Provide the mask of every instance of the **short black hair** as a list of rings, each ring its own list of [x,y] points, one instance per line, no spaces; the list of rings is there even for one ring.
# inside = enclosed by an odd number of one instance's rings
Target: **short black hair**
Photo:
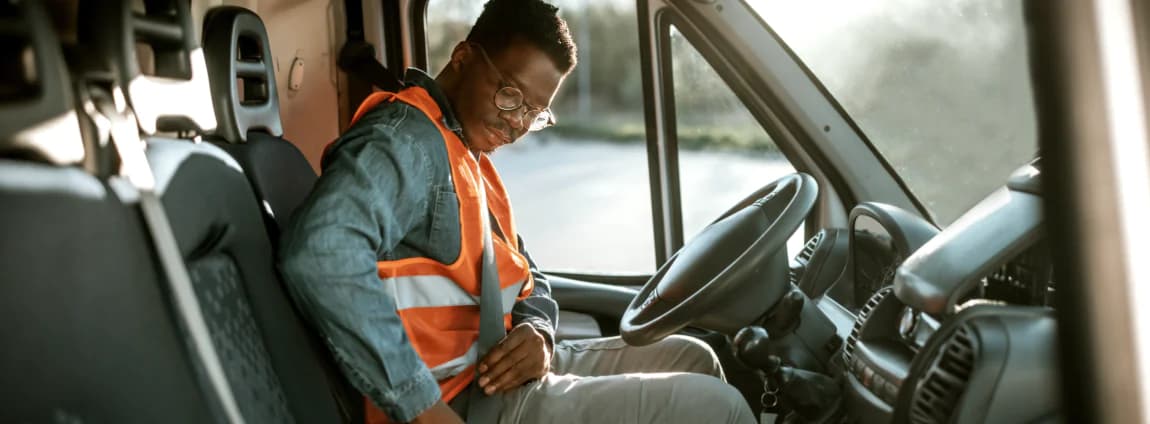
[[[531,43],[546,53],[561,72],[567,73],[577,64],[577,50],[565,20],[558,16],[558,8],[541,0],[490,0],[484,5],[484,9],[465,40],[479,44],[491,55],[508,47],[514,40],[519,39]]]

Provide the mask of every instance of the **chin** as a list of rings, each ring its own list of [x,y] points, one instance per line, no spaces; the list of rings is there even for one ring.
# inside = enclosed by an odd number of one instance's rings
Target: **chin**
[[[491,153],[498,149],[501,145],[497,143],[488,142],[482,148],[478,149],[484,153]]]
[[[496,139],[492,137],[488,136],[488,137],[477,138],[476,149],[474,150],[478,150],[486,153],[490,153],[503,145],[502,140]]]

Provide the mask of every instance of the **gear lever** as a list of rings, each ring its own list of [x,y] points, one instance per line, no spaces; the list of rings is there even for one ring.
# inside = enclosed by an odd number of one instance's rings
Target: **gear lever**
[[[770,354],[768,348],[770,338],[769,334],[763,327],[757,326],[749,326],[741,329],[736,335],[733,341],[737,358],[745,364],[755,369],[766,370],[771,367],[771,359],[778,363],[780,359]],[[772,366],[776,368],[780,365],[776,363]]]
[[[833,412],[840,397],[840,390],[837,382],[831,377],[815,372],[783,365],[783,361],[777,356],[771,354],[767,347],[770,341],[770,335],[764,328],[757,326],[748,326],[738,332],[733,340],[737,358],[750,367],[763,371],[766,377],[766,390],[772,399],[777,396],[778,402],[787,410],[793,411],[805,420],[812,421],[820,421]],[[770,403],[764,400],[764,407],[774,407]]]
[[[781,404],[792,410],[802,418],[804,422],[822,422],[833,416],[837,409],[837,404],[841,396],[841,392],[838,382],[831,377],[816,372],[784,366],[780,366],[773,374],[768,374],[768,379],[773,379],[779,389],[779,399]]]

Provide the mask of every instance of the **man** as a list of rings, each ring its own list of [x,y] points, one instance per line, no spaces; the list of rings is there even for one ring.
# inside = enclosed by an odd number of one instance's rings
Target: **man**
[[[322,176],[307,201],[297,213],[283,239],[281,269],[295,297],[323,334],[347,378],[368,398],[368,421],[459,422],[471,402],[498,401],[499,422],[754,422],[749,409],[739,393],[721,380],[723,373],[713,352],[702,342],[677,336],[643,348],[628,347],[618,337],[556,344],[553,337],[558,310],[545,276],[537,270],[517,234],[506,192],[487,154],[533,130],[539,130],[555,122],[548,105],[576,61],[575,46],[556,8],[539,0],[491,0],[466,39],[455,47],[451,59],[435,80],[416,70],[408,71],[407,88],[397,93],[376,93],[361,106],[350,129],[325,153]],[[493,249],[507,333],[488,353],[479,351],[479,299],[486,243]]]

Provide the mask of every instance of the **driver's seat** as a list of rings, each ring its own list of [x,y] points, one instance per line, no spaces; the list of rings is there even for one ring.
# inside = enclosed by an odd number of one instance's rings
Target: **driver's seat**
[[[263,22],[253,11],[237,6],[219,6],[207,11],[203,27],[203,46],[217,123],[217,128],[206,137],[228,152],[241,164],[262,206],[273,243],[296,209],[304,201],[318,177],[296,146],[284,138],[271,46]]]
[[[218,127],[205,138],[230,154],[241,166],[262,208],[265,226],[274,250],[278,250],[279,237],[295,210],[306,198],[318,178],[301,152],[293,144],[284,138],[271,47],[264,24],[256,13],[238,6],[217,6],[208,11],[203,26],[203,48]],[[311,347],[315,352],[315,358],[323,369],[332,392],[347,422],[363,422],[363,397],[347,380],[332,359],[316,331],[310,331]]]

